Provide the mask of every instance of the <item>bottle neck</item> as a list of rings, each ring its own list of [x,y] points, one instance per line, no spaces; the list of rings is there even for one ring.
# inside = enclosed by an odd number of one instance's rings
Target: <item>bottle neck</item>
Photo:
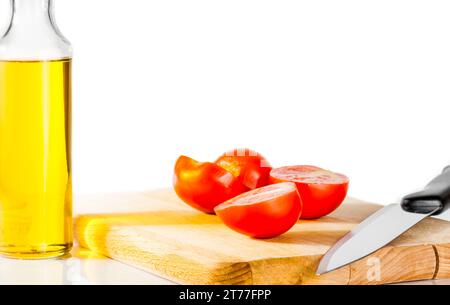
[[[12,20],[13,24],[23,24],[34,25],[38,23],[47,22],[51,22],[52,14],[52,0],[11,0],[13,11],[13,18]]]
[[[71,58],[72,54],[72,49],[69,43],[59,31],[54,21],[52,0],[10,0],[13,14],[10,25],[3,37],[0,37],[0,60],[49,60],[65,58]]]

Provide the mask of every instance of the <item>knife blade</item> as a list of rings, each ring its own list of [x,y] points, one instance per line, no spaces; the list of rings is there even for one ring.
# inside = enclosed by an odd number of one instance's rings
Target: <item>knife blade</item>
[[[320,262],[316,272],[318,275],[332,271],[367,256],[383,247],[410,228],[429,216],[438,217],[443,216],[448,217],[450,210],[450,167],[446,167],[442,173],[434,179],[421,191],[405,196],[402,200],[401,204],[391,204],[379,210],[370,216],[348,233],[329,249]]]

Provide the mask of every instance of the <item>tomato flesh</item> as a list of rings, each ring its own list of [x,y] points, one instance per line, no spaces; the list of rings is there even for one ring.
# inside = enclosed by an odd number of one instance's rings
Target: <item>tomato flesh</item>
[[[227,226],[236,231],[254,238],[271,238],[283,234],[293,227],[300,217],[302,210],[302,203],[295,184],[293,183],[280,183],[267,186],[244,193],[217,206],[214,210],[218,216]]]
[[[180,156],[175,165],[173,181],[174,190],[177,194],[184,202],[197,209],[206,213],[214,214],[214,207],[223,202],[240,194],[246,190],[246,189],[238,180],[235,176],[221,167],[213,163],[207,162],[199,162],[191,158],[184,156]]]
[[[303,203],[303,211],[301,217],[303,219],[316,219],[329,214],[339,207],[346,197],[349,183],[349,179],[344,175],[313,166],[287,166],[271,170],[271,183],[292,182],[296,184]]]
[[[269,184],[270,172],[272,168],[269,163],[261,154],[249,149],[234,149],[224,154],[215,161],[215,163],[233,174],[249,190],[261,187]]]

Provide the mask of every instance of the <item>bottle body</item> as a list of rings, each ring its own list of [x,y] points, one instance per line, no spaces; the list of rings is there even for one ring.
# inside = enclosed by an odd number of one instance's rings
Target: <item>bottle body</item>
[[[35,259],[55,257],[66,254],[72,248],[72,194],[71,171],[71,52],[54,45],[55,37],[52,25],[49,0],[13,0],[12,5],[20,6],[19,11],[15,10],[10,30],[0,42],[0,254],[15,258]],[[42,37],[34,47],[30,49],[30,43],[36,36],[28,40],[26,36],[37,29]],[[17,13],[28,14],[28,19],[23,16],[16,16]],[[14,24],[14,18],[19,19],[18,24]],[[25,50],[21,45],[29,45]]]

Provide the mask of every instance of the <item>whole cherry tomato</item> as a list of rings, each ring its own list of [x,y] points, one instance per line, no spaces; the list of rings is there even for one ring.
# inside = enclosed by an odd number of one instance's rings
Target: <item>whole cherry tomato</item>
[[[272,168],[268,161],[260,154],[250,149],[234,149],[234,150],[227,152],[217,159],[215,163],[230,172],[245,186],[250,190],[264,186],[269,184],[270,172]]]

